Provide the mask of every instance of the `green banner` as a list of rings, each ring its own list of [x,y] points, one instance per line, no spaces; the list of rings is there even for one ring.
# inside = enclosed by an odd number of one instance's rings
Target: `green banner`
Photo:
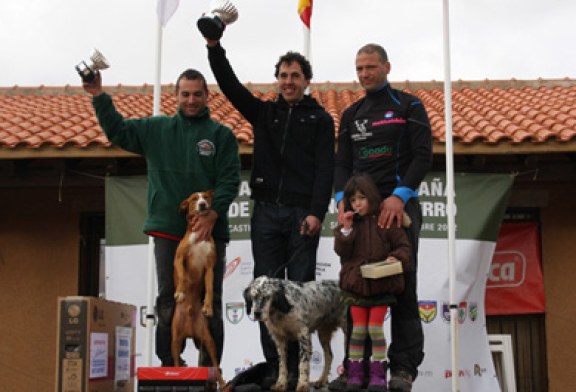
[[[146,204],[147,180],[145,176],[130,176],[126,177],[107,177],[105,184],[105,198],[106,244],[110,246],[134,244],[148,244],[148,238],[143,232],[143,228],[146,217]],[[230,206],[228,213],[229,217],[231,238],[235,240],[244,239],[250,239],[250,216],[252,208],[252,200],[250,199],[249,172],[244,170],[241,174],[241,182],[238,195]]]
[[[513,175],[489,174],[478,174],[456,173],[454,177],[455,199],[455,230],[457,239],[470,239],[490,241],[496,241],[504,212],[506,208],[513,181]],[[421,238],[448,238],[446,177],[444,173],[430,173],[421,184],[419,191],[420,199],[423,215],[423,223],[421,233]]]
[[[495,241],[497,237],[502,217],[506,208],[513,181],[512,175],[490,174],[478,174],[456,173],[454,177],[456,222],[456,239],[471,239]],[[447,238],[448,234],[446,189],[446,173],[434,172],[426,176],[419,189],[420,201],[423,213],[422,238]],[[337,212],[334,200],[332,200],[324,222],[322,236],[332,236],[332,229],[337,225]]]
[[[250,239],[250,231],[251,223],[250,219],[253,206],[253,200],[250,198],[251,192],[249,184],[250,172],[244,170],[241,174],[241,181],[238,195],[230,206],[228,211],[230,235],[232,240],[243,240]]]
[[[502,217],[506,207],[513,180],[512,175],[490,174],[476,174],[456,173],[454,177],[456,222],[456,238],[496,241]],[[108,177],[106,181],[106,241],[108,246],[131,244],[144,244],[149,241],[142,231],[146,212],[146,200],[147,182],[144,176]],[[423,215],[422,238],[447,238],[448,227],[447,222],[447,209],[445,173],[430,173],[421,184],[419,191]],[[241,240],[250,239],[250,217],[253,203],[250,198],[249,171],[243,171],[238,195],[229,208],[230,233],[233,240]],[[323,226],[322,236],[332,237],[332,229],[336,226],[336,206],[332,198]]]
[[[136,244],[144,244],[148,243],[148,237],[143,232],[143,228],[146,217],[146,206],[147,180],[146,176],[129,176],[125,177],[107,176],[105,183],[105,228],[106,244],[110,246]]]

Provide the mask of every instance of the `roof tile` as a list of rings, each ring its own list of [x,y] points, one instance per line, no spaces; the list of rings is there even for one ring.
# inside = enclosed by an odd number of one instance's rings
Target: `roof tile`
[[[518,144],[523,143],[574,142],[576,138],[576,81],[569,79],[550,81],[512,81],[457,82],[452,91],[453,133],[456,141],[463,144],[480,142],[491,145],[501,143]],[[111,146],[99,126],[91,105],[91,99],[81,88],[63,87],[49,88],[42,86],[35,88],[0,88],[0,147],[12,149],[22,146],[33,148],[48,146],[59,148],[70,145],[80,148],[96,145],[107,147]],[[435,142],[445,142],[444,96],[442,83],[417,83],[408,81],[395,86],[418,96],[427,108]],[[326,83],[311,85],[311,95],[321,103],[334,118],[337,134],[342,111],[366,94],[357,83],[341,84]],[[119,111],[128,118],[152,116],[153,92],[151,86],[145,85],[141,87],[117,86],[108,88]],[[252,127],[217,89],[212,86],[209,95],[209,105],[212,117],[230,127],[241,144],[253,144]],[[171,85],[165,87],[161,96],[161,112],[168,115],[176,113],[177,102]],[[276,100],[277,92],[272,84],[258,85],[247,84],[254,95],[266,100]]]

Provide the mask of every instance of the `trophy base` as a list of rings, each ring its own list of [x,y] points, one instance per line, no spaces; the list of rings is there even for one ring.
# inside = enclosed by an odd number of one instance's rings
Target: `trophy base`
[[[197,20],[197,26],[200,31],[205,38],[212,40],[218,40],[222,37],[225,25],[217,18],[203,17]]]

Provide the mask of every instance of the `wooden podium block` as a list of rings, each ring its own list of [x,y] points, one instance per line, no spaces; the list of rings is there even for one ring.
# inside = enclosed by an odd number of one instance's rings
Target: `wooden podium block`
[[[209,367],[140,367],[137,372],[138,387],[137,392],[195,392],[210,391],[209,387],[210,383],[216,383],[216,369]]]

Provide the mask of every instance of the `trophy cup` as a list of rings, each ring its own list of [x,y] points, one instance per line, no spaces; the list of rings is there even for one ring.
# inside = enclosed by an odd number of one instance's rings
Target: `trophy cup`
[[[110,67],[109,63],[103,55],[95,48],[90,58],[93,64],[89,65],[84,61],[75,66],[76,69],[80,76],[81,76],[82,80],[89,83],[93,81],[96,75],[99,71]]]
[[[197,27],[205,38],[212,40],[218,40],[221,38],[226,25],[233,23],[238,19],[238,12],[235,6],[229,0],[212,0],[211,5],[211,11],[203,15],[197,22]]]

